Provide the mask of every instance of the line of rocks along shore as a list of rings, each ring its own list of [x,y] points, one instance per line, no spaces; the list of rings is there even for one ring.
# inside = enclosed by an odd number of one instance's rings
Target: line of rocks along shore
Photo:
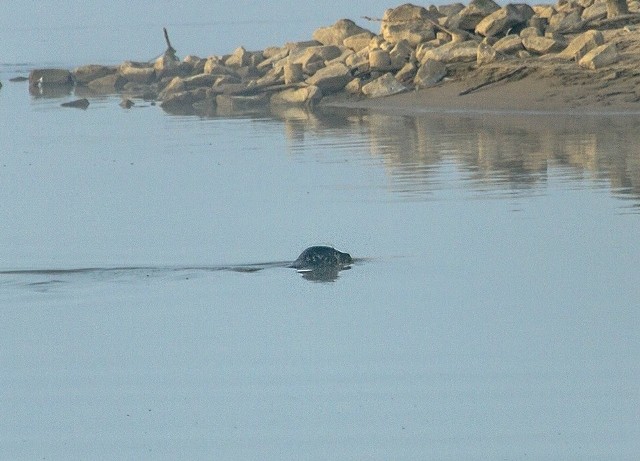
[[[640,0],[560,0],[554,5],[508,4],[502,8],[492,0],[472,0],[467,6],[460,3],[425,7],[407,4],[386,10],[381,19],[365,18],[373,24],[381,23],[378,34],[359,26],[349,19],[341,19],[333,25],[315,30],[310,41],[297,42],[253,52],[239,46],[231,55],[202,57],[189,55],[180,61],[165,32],[168,50],[154,62],[125,62],[118,66],[85,65],[71,71],[64,69],[35,69],[29,74],[30,89],[34,94],[72,87],[77,95],[122,94],[124,107],[130,107],[135,99],[158,101],[165,110],[172,113],[212,115],[276,106],[312,106],[331,97],[377,98],[442,84],[443,80],[459,80],[484,68],[491,69],[469,92],[502,80],[522,78],[528,69],[537,66],[573,62],[577,72],[587,73],[613,65],[621,59],[616,40],[606,40],[606,31],[623,29],[630,34],[640,34],[634,24],[640,24]],[[66,105],[85,108],[90,102],[84,98]]]

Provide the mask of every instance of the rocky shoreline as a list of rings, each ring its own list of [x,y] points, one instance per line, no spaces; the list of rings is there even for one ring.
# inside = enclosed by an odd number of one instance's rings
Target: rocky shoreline
[[[123,96],[122,106],[129,109],[137,99],[159,103],[166,112],[209,116],[278,107],[313,107],[319,104],[374,108],[392,107],[500,109],[500,93],[514,94],[503,108],[521,110],[593,108],[609,107],[640,111],[640,25],[640,0],[561,0],[555,5],[510,4],[501,7],[492,0],[472,0],[467,6],[460,3],[425,7],[407,4],[386,10],[382,18],[364,18],[371,24],[381,24],[377,33],[359,26],[349,19],[341,19],[331,26],[316,29],[311,40],[252,52],[240,47],[228,55],[202,58],[190,55],[181,60],[176,55],[165,29],[167,51],[154,62],[126,61],[118,66],[88,65],[72,69],[34,69],[29,76],[30,89],[34,94],[60,91],[63,96],[71,87],[81,99],[65,105],[86,108],[92,96],[117,93]],[[543,82],[538,92],[527,91],[537,83]],[[519,84],[509,93],[507,86]]]

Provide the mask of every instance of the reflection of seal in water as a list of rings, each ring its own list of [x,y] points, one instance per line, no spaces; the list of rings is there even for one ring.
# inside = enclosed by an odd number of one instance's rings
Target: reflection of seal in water
[[[290,267],[304,270],[331,269],[341,269],[351,264],[353,260],[349,254],[341,252],[331,247],[323,246],[314,246],[308,248],[302,252],[298,258],[292,263]]]

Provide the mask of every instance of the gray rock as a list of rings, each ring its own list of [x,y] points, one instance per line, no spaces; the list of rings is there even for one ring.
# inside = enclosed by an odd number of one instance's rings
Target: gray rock
[[[422,64],[418,70],[413,82],[417,87],[424,88],[433,86],[442,80],[446,76],[447,72],[445,64],[439,61],[431,59],[427,59]]]
[[[497,10],[482,19],[477,25],[475,29],[476,34],[482,35],[488,37],[506,33],[507,31],[515,26],[526,23],[535,13],[531,7],[527,5],[516,5],[510,4]]]
[[[477,64],[482,65],[490,63],[496,60],[497,54],[496,50],[491,46],[484,43],[480,43],[477,48]]]
[[[301,88],[294,88],[281,91],[272,95],[270,101],[272,105],[301,105],[306,106],[316,104],[322,97],[322,91],[316,86],[309,86]]]
[[[378,98],[392,95],[407,91],[407,87],[402,84],[390,73],[387,73],[382,76],[363,86],[361,91],[365,95],[371,98]]]
[[[366,47],[361,50],[353,54],[346,58],[345,63],[349,68],[355,71],[364,73],[369,71],[369,54],[370,52],[369,47]]]
[[[119,74],[112,74],[92,80],[86,86],[93,92],[99,94],[112,94],[120,91],[128,81]]]
[[[531,36],[543,36],[543,35],[538,28],[534,27],[527,27],[523,29],[520,32],[519,37],[523,38]]]
[[[446,63],[461,62],[469,62],[476,61],[477,57],[477,43],[473,41],[467,41],[463,42],[451,42],[436,48],[426,51],[423,56],[422,60],[432,59]]]
[[[132,100],[127,98],[123,98],[119,104],[122,108],[127,109],[129,109],[135,105],[135,104]]]
[[[86,65],[75,68],[72,72],[73,78],[77,84],[84,85],[88,84],[90,81],[109,75],[113,74],[117,71],[117,67],[98,65]]]
[[[229,67],[224,65],[221,60],[217,57],[208,57],[203,68],[203,73],[211,74],[220,76],[223,75],[236,75],[235,70]]]
[[[439,13],[446,17],[450,17],[458,13],[464,9],[465,5],[461,3],[452,3],[454,4],[438,5],[437,9]]]
[[[500,6],[492,0],[472,0],[465,8],[458,13],[450,17],[445,23],[447,27],[452,27],[460,29],[473,31],[482,19],[500,8]]]
[[[604,44],[604,38],[602,32],[595,30],[589,30],[575,37],[563,51],[558,54],[559,57],[569,60],[574,59],[578,61],[591,50],[603,44]]]
[[[363,82],[361,78],[355,78],[352,80],[345,86],[344,91],[351,94],[361,94],[361,90],[363,85]]]
[[[303,67],[302,63],[287,63],[284,67],[284,83],[288,85],[288,84],[300,82],[304,80]]]
[[[389,53],[391,61],[391,65],[393,69],[399,69],[403,67],[412,57],[415,59],[415,50],[406,40],[402,40],[397,43]]]
[[[224,61],[225,66],[233,68],[237,68],[250,65],[251,54],[244,47],[240,46]]]
[[[321,68],[325,67],[325,61],[328,61],[338,57],[342,54],[343,49],[334,45],[328,45],[326,46],[316,46],[308,47],[296,52],[293,52],[289,55],[288,62],[296,64],[297,63],[302,64],[303,71],[311,76]]]
[[[372,32],[365,32],[349,36],[343,40],[343,45],[357,52],[368,46],[370,41],[375,36]]]
[[[317,29],[313,34],[313,39],[324,45],[342,45],[345,39],[351,36],[364,33],[371,33],[371,32],[357,25],[352,21],[348,19],[341,19],[331,26]]]
[[[609,43],[598,46],[590,51],[579,60],[578,64],[582,67],[593,70],[602,68],[614,63],[618,60],[618,54],[616,48],[615,43]]]
[[[305,81],[310,85],[314,85],[320,88],[323,94],[328,94],[342,90],[347,83],[353,78],[349,68],[344,64],[340,63],[336,63],[323,68],[318,71],[312,76]]]
[[[530,36],[522,39],[522,43],[525,49],[530,52],[541,55],[560,51],[564,45],[556,40],[546,37]]]
[[[431,40],[435,38],[435,29],[431,21],[435,18],[428,10],[422,7],[411,4],[405,4],[395,8],[387,9],[384,14],[382,19],[381,32],[382,37],[388,42],[395,44],[402,40],[409,42],[412,46],[416,46],[420,43],[426,41]]]
[[[391,70],[391,60],[389,52],[383,50],[377,49],[369,52],[369,63],[371,71],[380,71],[385,72]]]
[[[88,107],[90,103],[89,102],[86,98],[81,98],[83,99],[80,99],[64,103],[61,104],[62,107],[77,108],[84,110]]]
[[[592,4],[584,9],[581,15],[581,19],[584,21],[590,21],[603,19],[607,17],[607,6],[604,1],[600,1]]]
[[[172,109],[190,107],[196,102],[204,99],[207,95],[207,90],[203,88],[199,88],[199,89],[174,93],[170,95],[160,104],[163,109]]]
[[[414,77],[415,77],[418,70],[416,63],[412,62],[407,62],[395,75],[397,80],[402,83],[408,83],[413,82]]]
[[[130,61],[126,61],[118,67],[118,73],[128,81],[139,83],[151,83],[156,77],[155,69],[147,63]]]
[[[549,19],[549,24],[547,31],[552,32],[564,33],[573,30],[578,29],[583,23],[580,10],[576,9],[568,13],[561,12],[554,15]]]
[[[72,74],[66,69],[58,69],[53,68],[49,69],[35,69],[30,72],[29,77],[29,82],[31,86],[42,85],[42,86],[49,85],[72,85],[73,83]]]

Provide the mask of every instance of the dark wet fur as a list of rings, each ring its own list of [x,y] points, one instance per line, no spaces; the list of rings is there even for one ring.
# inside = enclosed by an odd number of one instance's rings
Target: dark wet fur
[[[296,260],[289,267],[298,269],[299,270],[304,269],[313,270],[334,268],[339,270],[347,267],[354,262],[350,254],[341,252],[331,247],[323,246],[314,246],[304,250]]]

